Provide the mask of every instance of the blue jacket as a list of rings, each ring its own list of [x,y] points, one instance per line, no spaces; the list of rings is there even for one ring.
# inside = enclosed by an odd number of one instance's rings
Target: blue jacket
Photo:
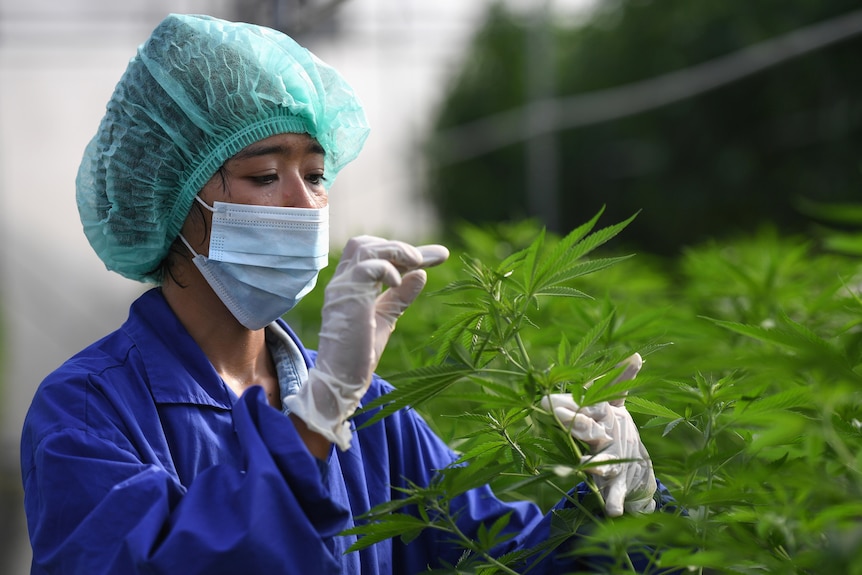
[[[331,450],[327,471],[308,453],[290,419],[266,404],[261,388],[253,388],[237,399],[219,377],[206,357],[176,318],[157,288],[137,299],[124,326],[70,359],[41,383],[24,424],[21,451],[26,513],[33,552],[32,573],[111,574],[161,573],[180,574],[411,574],[457,559],[461,551],[429,530],[406,546],[398,539],[384,541],[357,553],[343,554],[355,539],[338,534],[353,524],[353,518],[398,495],[392,488],[411,482],[426,486],[436,471],[457,458],[414,411],[407,409],[355,433],[350,451]],[[479,525],[511,512],[510,530],[518,533],[507,550],[536,544],[548,537],[550,520],[530,503],[503,503],[484,487],[459,498],[461,529],[475,534]],[[364,400],[369,401],[391,389],[376,377]],[[309,367],[314,356],[297,342]]]

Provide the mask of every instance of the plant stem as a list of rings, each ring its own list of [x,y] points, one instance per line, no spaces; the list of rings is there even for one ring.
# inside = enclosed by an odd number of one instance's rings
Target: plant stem
[[[465,534],[461,530],[448,512],[436,504],[432,507],[444,518],[446,526],[445,530],[457,536],[462,542],[465,548],[469,549],[478,554],[484,559],[505,573],[512,575],[519,575],[517,572],[499,561],[485,550],[480,548],[474,541]],[[437,528],[443,529],[442,526]]]

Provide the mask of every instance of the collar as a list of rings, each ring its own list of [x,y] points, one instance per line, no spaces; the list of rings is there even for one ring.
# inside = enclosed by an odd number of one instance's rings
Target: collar
[[[286,329],[286,325],[283,325],[276,321],[266,327],[266,342],[276,368],[283,408],[282,412],[286,415],[290,412],[283,400],[288,396],[297,393],[308,377],[308,364],[299,347]]]
[[[158,403],[186,403],[210,406],[227,410],[232,408],[235,396],[226,386],[204,353],[182,325],[165,300],[160,288],[153,288],[142,295],[131,306],[129,317],[121,329],[125,332],[139,350],[153,398]],[[266,328],[267,342],[276,364],[282,396],[295,393],[306,379],[308,368],[313,362],[312,355],[302,346],[296,334],[280,319]]]

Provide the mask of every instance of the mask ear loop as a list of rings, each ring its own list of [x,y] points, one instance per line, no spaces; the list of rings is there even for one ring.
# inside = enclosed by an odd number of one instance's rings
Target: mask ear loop
[[[179,238],[186,247],[194,257],[197,257],[201,254],[199,254],[191,247],[189,243],[183,235],[181,232],[178,236]]]
[[[200,255],[192,248],[190,244],[181,232],[178,237],[194,257],[196,257]],[[201,199],[199,195],[195,195],[194,200],[196,201],[202,206],[206,209],[215,214],[216,209],[209,206],[206,202]]]
[[[202,206],[209,211],[215,214],[216,210],[215,208],[208,205],[205,201],[201,199],[199,195],[195,195],[194,200],[196,201]]]

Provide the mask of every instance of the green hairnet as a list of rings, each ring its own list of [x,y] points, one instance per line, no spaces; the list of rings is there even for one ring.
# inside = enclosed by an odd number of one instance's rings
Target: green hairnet
[[[158,268],[179,233],[195,196],[226,160],[251,143],[281,133],[309,133],[324,148],[327,187],[342,167],[357,156],[368,133],[364,112],[350,85],[334,70],[284,34],[265,27],[225,21],[206,16],[170,15],[157,27],[133,57],[115,89],[96,134],[87,147],[77,177],[77,203],[83,227],[90,244],[108,268],[137,281],[159,281]]]

